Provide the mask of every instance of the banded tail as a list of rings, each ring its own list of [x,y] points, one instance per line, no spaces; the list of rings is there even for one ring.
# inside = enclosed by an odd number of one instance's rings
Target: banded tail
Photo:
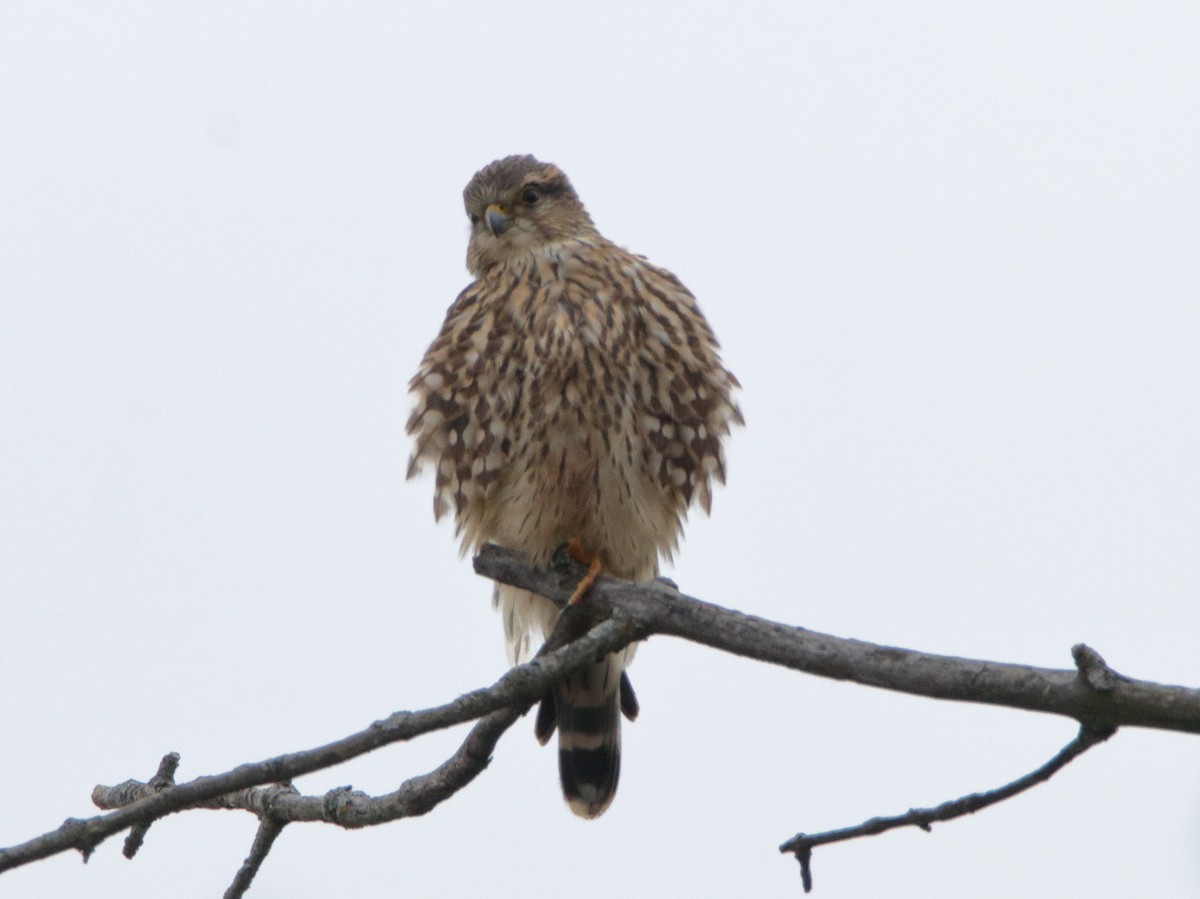
[[[604,812],[615,797],[620,771],[620,715],[633,721],[640,708],[625,669],[636,651],[633,645],[593,665],[571,673],[542,698],[535,724],[535,736],[543,746],[559,728],[559,769],[564,798],[574,813],[585,818],[596,818]],[[551,633],[560,612],[553,603],[533,593],[497,584],[493,599],[503,617],[510,662],[516,665],[532,656],[531,632]]]
[[[559,731],[559,772],[564,798],[573,813],[587,819],[599,817],[608,808],[616,794],[620,770],[620,720],[622,712],[632,720],[637,714],[637,702],[630,683],[623,671],[623,659],[611,656],[597,664],[572,673],[541,701],[534,732],[540,743],[546,744],[556,725]]]

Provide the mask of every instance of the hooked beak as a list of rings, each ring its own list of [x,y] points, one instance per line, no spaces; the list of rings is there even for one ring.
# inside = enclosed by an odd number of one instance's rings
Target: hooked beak
[[[485,221],[488,228],[494,236],[498,236],[502,234],[507,230],[509,223],[509,218],[501,208],[495,204],[490,204],[485,211]]]

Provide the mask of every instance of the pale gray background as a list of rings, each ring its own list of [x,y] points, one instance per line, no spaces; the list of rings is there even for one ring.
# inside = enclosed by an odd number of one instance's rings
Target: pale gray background
[[[709,520],[693,520],[673,576],[691,593],[766,616],[849,636],[968,656],[1068,667],[1074,641],[1094,644],[1119,671],[1161,681],[1200,685],[1200,176],[1200,7],[1194,3],[758,4],[461,5],[208,3],[187,11],[153,3],[9,3],[0,10],[0,673],[3,679],[0,844],[17,842],[92,810],[91,785],[150,775],[164,751],[180,751],[183,779],[336,738],[396,709],[440,703],[503,672],[500,625],[447,528],[432,525],[430,482],[404,483],[406,382],[465,277],[461,187],[479,166],[506,153],[534,152],[566,169],[605,234],[678,273],[700,299],[742,384],[747,425],[730,443],[730,479]],[[269,859],[252,896],[799,896],[796,866],[774,848],[797,830],[822,830],[996,786],[1039,764],[1075,733],[1071,721],[911,698],[809,678],[658,638],[642,649],[633,672],[644,714],[626,733],[621,795],[603,820],[579,822],[561,805],[552,751],[539,749],[522,721],[475,785],[427,817],[354,834],[316,825],[290,827]],[[1031,794],[963,822],[820,850],[815,858],[818,897],[1195,896],[1200,889],[1200,741],[1130,729]],[[245,814],[198,812],[159,822],[132,864],[112,839],[87,866],[61,856],[0,877],[3,897],[218,897],[248,849],[255,822]],[[379,793],[439,762],[463,735],[460,729],[301,780],[306,793],[344,784]]]

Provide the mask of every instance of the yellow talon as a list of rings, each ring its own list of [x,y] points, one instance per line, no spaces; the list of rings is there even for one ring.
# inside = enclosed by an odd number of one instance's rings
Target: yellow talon
[[[568,607],[577,603],[588,593],[601,571],[601,564],[599,558],[592,556],[585,551],[577,538],[572,537],[568,540],[566,548],[570,555],[577,561],[588,566],[588,570],[580,580],[567,602]]]

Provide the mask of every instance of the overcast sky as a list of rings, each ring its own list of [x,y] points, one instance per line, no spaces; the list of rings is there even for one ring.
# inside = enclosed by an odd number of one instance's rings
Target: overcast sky
[[[435,704],[497,679],[505,665],[500,622],[447,526],[432,523],[430,480],[405,483],[407,382],[466,276],[462,186],[481,165],[528,151],[565,169],[605,235],[677,273],[699,298],[742,385],[747,424],[729,443],[729,478],[708,520],[696,515],[671,574],[686,592],[744,611],[841,635],[964,656],[1069,668],[1071,644],[1086,640],[1124,674],[1200,686],[1200,6],[1194,3],[694,4],[483,4],[7,3],[0,12],[0,788],[0,846],[92,814],[91,786],[150,776],[165,751],[181,753],[181,780],[335,739],[395,710]],[[775,851],[782,840],[998,786],[1044,762],[1075,734],[1071,720],[925,700],[801,676],[658,637],[642,647],[633,671],[642,717],[625,731],[621,793],[602,820],[578,821],[560,801],[554,751],[537,747],[526,719],[504,738],[487,773],[432,815],[361,832],[296,824],[276,843],[251,896],[799,896],[797,865]],[[1191,897],[1200,893],[1200,740],[1128,729],[1035,791],[964,821],[817,850],[817,897]],[[86,866],[66,854],[1,876],[2,897],[219,897],[248,850],[256,822],[244,813],[191,812],[158,823],[132,863],[111,838]],[[439,763],[462,738],[461,728],[300,780],[307,794],[344,784],[378,794]]]

